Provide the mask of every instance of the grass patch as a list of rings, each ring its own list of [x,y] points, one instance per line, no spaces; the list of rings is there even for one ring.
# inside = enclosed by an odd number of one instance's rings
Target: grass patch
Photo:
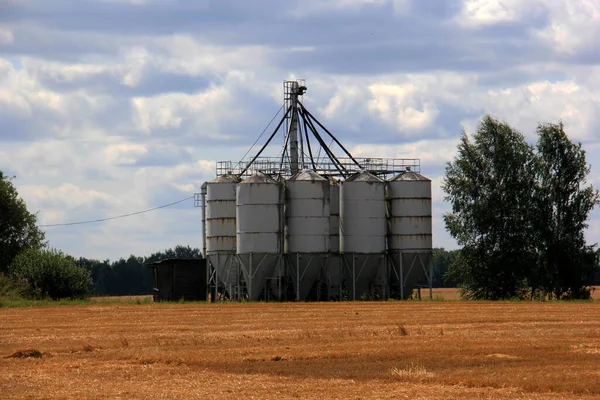
[[[38,307],[67,306],[84,305],[88,305],[91,303],[87,300],[72,300],[68,299],[62,300],[33,300],[21,298],[0,298],[0,308],[15,308]]]
[[[410,379],[411,378],[423,379],[426,378],[432,378],[436,375],[433,372],[429,371],[422,365],[416,365],[412,364],[404,368],[399,368],[395,367],[390,370],[390,374],[395,377],[406,378]]]

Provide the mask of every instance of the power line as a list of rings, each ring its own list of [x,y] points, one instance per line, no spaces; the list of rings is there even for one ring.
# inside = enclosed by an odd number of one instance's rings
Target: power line
[[[39,225],[41,227],[49,227],[68,226],[86,224],[100,222],[122,218],[141,214],[172,206],[194,198],[194,195],[186,198],[167,204],[149,209],[131,213],[105,218],[100,219],[83,221],[66,223],[53,224]]]

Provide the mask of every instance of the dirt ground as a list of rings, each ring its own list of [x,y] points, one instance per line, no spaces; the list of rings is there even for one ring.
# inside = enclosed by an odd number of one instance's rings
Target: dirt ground
[[[455,288],[433,288],[432,293],[433,298],[440,298],[449,301],[453,301],[460,300],[459,290]],[[592,300],[600,300],[600,285],[592,288]],[[429,289],[425,287],[422,291],[422,298],[429,298]]]
[[[600,303],[457,302],[397,302],[290,304],[110,304],[12,309],[0,309],[0,398],[5,399],[276,399],[297,398],[336,399],[371,398],[448,399],[452,398],[529,399],[600,399]]]

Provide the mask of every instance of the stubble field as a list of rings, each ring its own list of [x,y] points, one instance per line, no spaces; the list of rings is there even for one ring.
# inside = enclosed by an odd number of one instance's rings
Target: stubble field
[[[310,398],[326,399],[375,398],[445,399],[454,398],[529,399],[600,399],[600,303],[456,302],[358,302],[353,303],[283,304],[110,304],[12,309],[0,309],[0,392],[3,399],[201,399],[253,398],[257,399]]]

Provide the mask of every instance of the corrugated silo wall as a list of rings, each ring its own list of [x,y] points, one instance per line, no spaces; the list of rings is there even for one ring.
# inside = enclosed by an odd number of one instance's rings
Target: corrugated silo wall
[[[286,181],[286,237],[287,263],[290,268],[290,276],[296,300],[308,300],[309,294],[319,279],[326,265],[330,248],[330,186],[329,181],[310,170],[303,170]]]
[[[341,286],[343,279],[343,268],[341,263],[340,250],[340,182],[330,181],[330,253],[323,279],[327,284],[327,299],[341,299]]]
[[[249,300],[255,301],[260,299],[266,284],[273,276],[281,258],[282,242],[281,222],[282,192],[282,185],[274,180],[262,174],[256,174],[241,182],[238,187],[236,204],[237,252]]]
[[[207,183],[206,214],[207,258],[215,270],[217,280],[231,298],[238,294],[235,289],[239,286],[240,274],[239,265],[236,255],[236,189],[241,179],[234,175],[223,175]]]
[[[397,297],[408,298],[416,284],[424,278],[424,268],[428,267],[432,254],[432,213],[431,180],[419,174],[412,172],[405,172],[388,181],[390,212],[388,243],[388,250],[390,258],[392,273],[390,274],[391,286],[395,291]]]
[[[340,195],[340,249],[344,263],[344,273],[348,288],[350,299],[358,300],[364,295],[370,295],[373,287],[374,281],[381,264],[385,259],[387,229],[385,187],[385,181],[367,172],[359,172],[346,179],[341,186]]]

